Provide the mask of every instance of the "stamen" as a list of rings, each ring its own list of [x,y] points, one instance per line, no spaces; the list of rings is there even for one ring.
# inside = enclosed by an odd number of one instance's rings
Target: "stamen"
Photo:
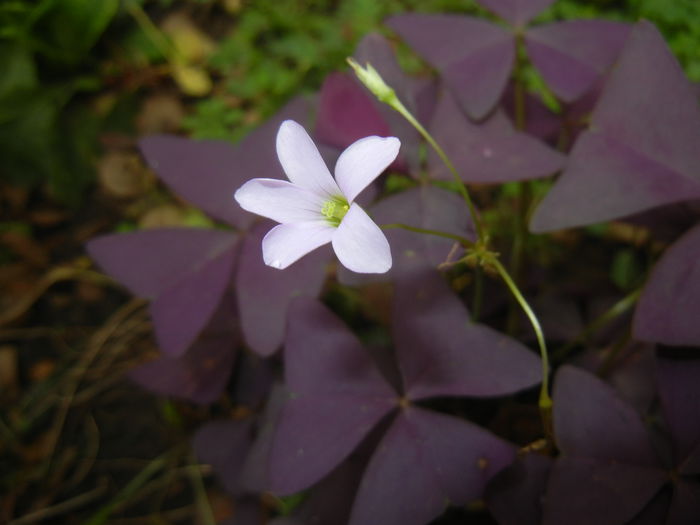
[[[349,209],[349,205],[343,197],[335,197],[324,203],[321,209],[321,214],[334,226],[337,228]]]

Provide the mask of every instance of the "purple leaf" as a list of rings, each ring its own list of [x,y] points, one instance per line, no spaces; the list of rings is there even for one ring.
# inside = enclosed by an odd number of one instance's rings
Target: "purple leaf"
[[[320,91],[315,135],[320,141],[340,149],[344,149],[359,139],[371,135],[390,136],[391,132],[387,123],[368,93],[361,88],[353,77],[343,73],[332,73],[326,77]]]
[[[674,446],[676,465],[682,463],[700,443],[700,360],[674,360],[658,358],[657,363],[657,376],[659,392],[665,417],[669,426]]]
[[[174,357],[182,355],[196,339],[214,314],[231,279],[237,251],[237,236],[229,232],[214,230],[181,228],[175,229],[152,230],[104,236],[91,241],[88,245],[88,251],[105,272],[122,282],[133,292],[153,299],[150,309],[158,342],[164,353]]]
[[[159,345],[163,352],[171,356],[181,356],[191,345],[207,324],[217,308],[232,278],[233,269],[237,254],[237,245],[201,266],[166,290],[150,303],[149,309],[154,323],[154,330]]]
[[[541,379],[540,359],[530,350],[514,340],[486,326],[472,323],[465,307],[437,272],[431,269],[418,272],[396,283],[393,310],[393,330],[398,360],[404,380],[404,388],[408,399],[419,399],[437,396],[473,396],[484,397],[510,394],[536,385]]]
[[[611,460],[565,457],[558,459],[551,471],[544,506],[544,525],[559,525],[563,523],[570,525],[618,525],[626,523],[642,510],[668,480],[667,474],[659,469],[630,465]],[[581,396],[587,395],[581,391]]]
[[[564,167],[565,156],[526,134],[516,131],[505,115],[499,110],[481,124],[474,124],[465,117],[450,94],[445,91],[439,101],[430,128],[431,133],[453,162],[463,180],[471,182],[494,183],[538,178],[550,175]],[[452,180],[452,175],[437,154],[431,148],[428,161],[432,177]]]
[[[623,23],[598,20],[573,20],[535,27],[528,30],[525,40],[529,57],[554,93],[567,103],[577,99],[590,89],[598,79],[608,71],[619,54],[629,33],[629,26]]]
[[[200,404],[207,404],[215,401],[224,390],[232,369],[235,356],[236,339],[230,333],[208,334],[204,333],[184,355],[177,357],[162,357],[137,367],[130,371],[129,375],[136,383],[149,390],[164,395],[184,399]]]
[[[386,24],[395,31],[423,58],[440,72],[445,82],[471,117],[480,120],[489,113],[499,100],[508,80],[515,57],[515,43],[513,35],[497,26],[478,19],[455,15],[438,15],[407,14],[391,17]]]
[[[652,448],[647,431],[636,411],[618,397],[612,388],[590,373],[567,365],[559,370],[555,384],[553,397],[554,405],[553,417],[557,444],[564,455],[586,458],[593,460],[620,462],[646,466],[658,465],[658,461]]]
[[[670,247],[654,268],[641,296],[635,314],[633,328],[634,336],[642,340],[672,345],[700,345],[700,324],[697,319],[700,308],[700,260],[697,256],[700,252],[700,224],[688,232]]]
[[[566,170],[536,210],[531,223],[531,231],[541,232],[594,223],[625,216],[669,203],[700,198],[700,172],[696,169],[700,162],[700,110],[690,84],[656,28],[644,20],[634,27],[615,68],[610,75],[591,119],[591,129],[580,136],[570,156]]]
[[[88,242],[86,247],[89,254],[97,263],[103,271],[121,283],[137,296],[153,299],[181,280],[231,249],[238,237],[231,232],[193,228],[162,228],[164,229],[145,230],[124,234],[111,234],[98,237]]]
[[[258,354],[268,356],[274,353],[281,345],[284,335],[287,310],[292,299],[298,295],[315,296],[319,293],[325,279],[325,267],[330,257],[327,248],[322,248],[307,255],[292,266],[282,271],[267,266],[263,263],[261,244],[263,237],[273,225],[268,220],[255,226],[244,239],[235,279],[239,313],[242,331],[247,344]]]
[[[233,193],[246,181],[255,176],[269,178],[285,178],[275,152],[275,136],[282,120],[291,119],[304,122],[309,114],[309,102],[301,98],[296,98],[270,119],[236,145],[221,141],[199,141],[173,136],[151,136],[140,140],[141,150],[149,165],[172,190],[186,200],[217,219],[242,229],[247,228],[254,220],[254,216],[244,211],[233,200]]]
[[[368,466],[358,491],[349,525],[363,525],[374,523],[385,525],[423,525],[443,512],[448,501],[460,506],[480,498],[489,479],[513,460],[515,451],[514,447],[475,425],[456,418],[413,407],[402,410],[383,439]]]
[[[271,489],[284,495],[303,490],[326,475],[351,452],[383,416],[396,406],[398,395],[380,375],[366,350],[345,325],[328,311],[323,305],[312,299],[302,298],[296,300],[290,312],[285,347],[286,383],[291,395],[280,415],[270,458]]]
[[[477,2],[510,23],[516,27],[524,27],[531,19],[549,6],[555,0],[477,0]]]
[[[252,442],[253,428],[253,420],[249,418],[244,420],[225,420],[208,422],[197,431],[194,437],[193,446],[196,455],[200,461],[210,464],[221,480],[226,490],[233,494],[241,493],[240,480],[241,472]]]
[[[514,463],[497,474],[488,485],[486,492],[487,506],[500,525],[540,525],[542,521],[542,499],[553,460],[547,456],[536,453],[529,453],[516,459]]]

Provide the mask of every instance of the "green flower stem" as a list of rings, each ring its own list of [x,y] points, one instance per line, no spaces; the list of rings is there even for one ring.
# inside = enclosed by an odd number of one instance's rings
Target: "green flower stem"
[[[494,267],[501,277],[525,313],[533,327],[538,343],[541,357],[542,373],[542,381],[539,399],[539,406],[543,422],[545,433],[549,439],[552,435],[552,408],[553,404],[549,392],[549,361],[547,349],[543,331],[536,315],[503,265],[494,255],[488,253],[484,255],[484,261]]]
[[[458,187],[458,189],[468,207],[472,220],[476,227],[478,239],[483,242],[486,238],[485,231],[482,223],[475,206],[464,183],[456,169],[449,158],[444,151],[431,135],[408,110],[397,97],[389,105],[404,117],[421,135],[431,146],[436,152],[453,176]]]
[[[630,293],[616,303],[609,309],[595,319],[587,326],[571,341],[554,352],[552,357],[556,360],[560,360],[564,358],[577,346],[585,342],[589,337],[597,332],[610,322],[626,312],[636,304],[641,294],[641,288]]]
[[[461,236],[440,231],[415,227],[400,223],[383,224],[380,228],[387,229],[404,229],[412,232],[442,237],[456,241],[467,247],[473,246],[473,242],[466,238]]]

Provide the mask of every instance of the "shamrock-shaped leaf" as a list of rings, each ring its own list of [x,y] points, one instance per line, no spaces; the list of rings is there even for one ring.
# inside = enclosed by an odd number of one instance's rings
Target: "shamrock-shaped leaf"
[[[700,226],[696,226],[671,246],[656,265],[645,287],[636,310],[633,327],[635,336],[639,339],[673,345],[700,345],[700,325],[697,314],[700,310],[700,261],[698,257],[700,250]]]
[[[658,514],[667,515],[666,523],[692,523],[697,517],[700,485],[693,476],[696,472],[685,470],[686,461],[691,460],[695,452],[689,444],[696,444],[698,439],[697,403],[700,367],[694,362],[680,364],[659,360],[659,389],[671,431],[671,440],[676,452],[673,469],[660,460],[652,448],[650,438],[638,414],[615,394],[612,388],[588,373],[569,366],[562,367],[558,373],[554,391],[554,423],[557,442],[562,452],[551,472],[545,501],[544,524],[570,523],[574,524],[595,523],[607,524],[636,523],[658,523]],[[673,490],[670,502],[662,488],[670,483]]]
[[[287,368],[287,386],[292,394],[281,413],[270,457],[271,489],[285,494],[302,490],[328,473],[350,453],[378,422],[391,412],[396,414],[370,461],[359,488],[351,516],[351,525],[362,525],[376,519],[386,525],[421,525],[439,514],[447,501],[463,503],[479,498],[488,479],[513,459],[514,448],[502,440],[467,422],[414,407],[412,401],[439,395],[503,395],[531,386],[539,380],[539,362],[529,351],[487,330],[472,326],[465,309],[439,297],[440,293],[453,294],[447,287],[414,287],[423,277],[415,274],[397,286],[406,288],[395,296],[395,332],[416,323],[430,306],[439,304],[448,320],[445,334],[459,334],[462,354],[480,353],[484,344],[492,352],[513,359],[523,376],[514,380],[507,363],[505,369],[487,368],[494,380],[484,381],[476,378],[476,367],[496,367],[503,363],[499,357],[482,362],[457,355],[444,337],[429,342],[424,338],[417,342],[395,337],[398,364],[404,374],[405,395],[395,391],[383,378],[365,350],[345,326],[318,303],[310,299],[298,299],[291,310],[285,353]],[[427,363],[431,358],[436,363],[423,378],[415,374],[414,363]],[[415,310],[401,310],[397,305],[416,300],[421,305]]]
[[[475,18],[453,15],[443,15],[405,14],[392,17],[387,21],[387,25],[401,36],[418,54],[437,69],[456,98],[472,118],[481,119],[489,113],[499,99],[508,80],[515,57],[515,43],[512,35],[507,31],[490,23]]]
[[[538,207],[531,222],[531,230],[541,232],[604,221],[628,215],[665,204],[700,198],[700,175],[696,167],[700,164],[700,109],[687,79],[656,28],[644,20],[634,27],[616,66],[610,75],[591,118],[591,128],[579,137],[570,155],[568,165],[561,177]]]

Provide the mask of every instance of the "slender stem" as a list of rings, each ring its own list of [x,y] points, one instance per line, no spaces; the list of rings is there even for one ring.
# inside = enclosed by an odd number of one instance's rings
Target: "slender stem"
[[[380,228],[389,229],[393,229],[398,228],[407,230],[412,232],[436,236],[454,240],[468,247],[473,245],[473,242],[466,238],[461,236],[440,231],[410,226],[402,223],[383,224]]]
[[[485,260],[495,268],[525,313],[531,323],[537,339],[540,351],[542,370],[542,381],[539,399],[539,405],[543,421],[543,425],[547,436],[551,437],[552,422],[551,415],[553,403],[549,395],[549,362],[545,339],[541,326],[534,312],[505,268],[497,257],[490,255]]]
[[[484,228],[475,206],[464,183],[452,162],[440,146],[429,133],[408,110],[397,97],[395,101],[391,106],[413,125],[413,126],[433,148],[452,174],[458,186],[459,191],[468,207],[473,222],[476,228],[479,241],[484,242],[486,238]]]
[[[610,322],[626,312],[637,302],[641,294],[642,289],[637,289],[632,292],[617,302],[609,309],[595,319],[578,334],[575,338],[565,345],[558,349],[553,354],[553,359],[558,360],[562,359],[574,348],[583,342]]]

